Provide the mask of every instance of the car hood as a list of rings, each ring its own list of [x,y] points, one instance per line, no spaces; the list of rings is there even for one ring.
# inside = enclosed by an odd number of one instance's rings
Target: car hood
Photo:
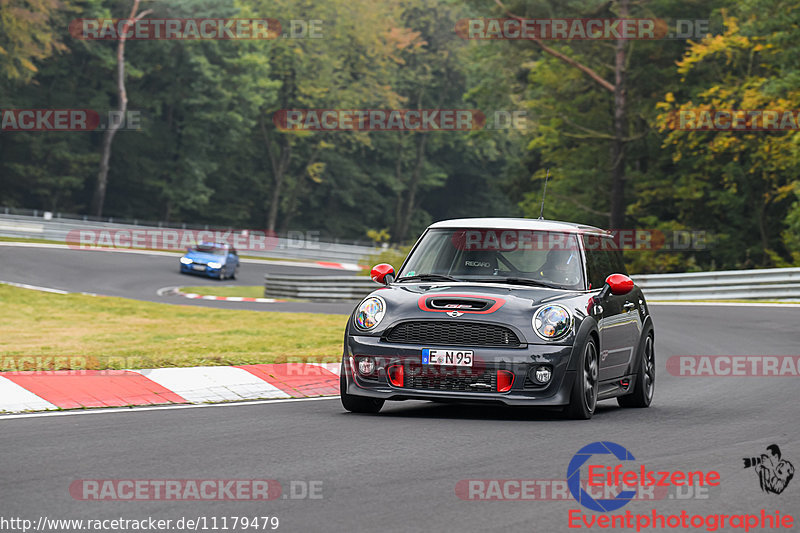
[[[214,262],[225,263],[227,257],[203,252],[193,251],[191,252],[187,252],[184,257],[188,258],[195,262],[206,263],[210,262]]]
[[[531,287],[498,283],[476,283],[472,282],[436,283],[415,283],[393,284],[374,291],[372,295],[382,297],[387,303],[386,318],[371,335],[380,335],[399,323],[408,320],[447,320],[492,322],[511,326],[530,342],[537,342],[538,338],[531,334],[531,320],[536,309],[544,303],[560,303],[573,312],[584,312],[588,296],[583,292],[537,287]]]

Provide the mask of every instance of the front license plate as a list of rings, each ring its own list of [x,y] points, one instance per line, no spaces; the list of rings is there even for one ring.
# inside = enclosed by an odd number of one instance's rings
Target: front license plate
[[[460,366],[471,367],[473,364],[473,358],[474,352],[470,350],[447,350],[423,349],[422,356],[422,365],[437,365]]]
[[[193,265],[193,269],[195,270],[202,271],[206,270],[206,266],[204,265]]]

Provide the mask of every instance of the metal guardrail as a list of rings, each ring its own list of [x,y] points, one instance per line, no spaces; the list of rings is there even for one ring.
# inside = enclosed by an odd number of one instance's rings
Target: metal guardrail
[[[194,226],[178,224],[165,225],[139,224],[137,220],[126,223],[99,220],[61,217],[57,214],[37,212],[30,215],[13,214],[3,207],[0,211],[0,236],[5,237],[46,240],[65,243],[67,236],[73,230],[156,230],[171,229],[216,230],[227,231],[229,228],[217,228],[206,226]],[[366,261],[368,256],[381,250],[374,247],[336,242],[321,242],[283,237],[278,239],[277,246],[267,251],[240,250],[243,255],[284,259],[314,260],[341,263],[361,264]]]
[[[359,300],[381,286],[368,277],[348,276],[310,276],[265,274],[265,298],[289,298],[328,301],[346,301]]]
[[[733,299],[772,299],[779,300],[800,298],[800,268],[782,268],[778,269],[766,269],[651,275],[634,276],[635,281],[642,289],[648,299],[657,300],[710,300]]]
[[[768,299],[773,300],[800,299],[800,268],[772,269],[649,275],[634,276],[635,283],[640,287],[650,301],[681,300]],[[266,274],[265,279],[265,298],[292,298],[329,301],[359,300],[380,286],[367,277],[335,276],[312,277],[295,275],[282,275]]]

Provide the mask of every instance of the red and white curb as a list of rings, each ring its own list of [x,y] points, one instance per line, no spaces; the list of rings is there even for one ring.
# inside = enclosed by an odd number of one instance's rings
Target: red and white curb
[[[191,299],[198,299],[210,301],[244,302],[263,303],[277,303],[286,302],[283,300],[266,298],[246,297],[231,297],[208,295],[204,295],[193,293],[186,293],[181,291],[181,287],[164,287],[156,291],[158,296],[179,296]]]
[[[197,404],[248,400],[306,398],[338,395],[340,364],[336,363],[282,363],[216,367],[169,368],[137,370],[97,370],[8,372],[0,373],[0,412],[9,413],[50,410],[171,404]]]
[[[218,301],[241,302],[270,303],[275,303],[284,302],[284,300],[271,299],[267,298],[239,297],[228,297],[220,296],[202,295],[191,293],[178,292],[177,294],[190,299],[197,299]]]
[[[155,292],[160,296],[182,296],[194,300],[211,300],[217,302],[252,302],[262,304],[271,304],[284,302],[287,300],[277,300],[273,298],[252,298],[245,296],[213,296],[206,294],[196,294],[192,292],[182,292],[180,287],[163,287]]]

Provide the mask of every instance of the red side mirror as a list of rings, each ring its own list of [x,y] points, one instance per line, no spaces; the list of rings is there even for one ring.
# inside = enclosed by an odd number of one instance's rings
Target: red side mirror
[[[394,281],[395,273],[394,268],[390,265],[385,263],[374,266],[371,271],[371,279],[376,282],[382,284],[386,285]]]
[[[606,283],[609,287],[612,294],[617,295],[625,295],[632,291],[634,287],[634,283],[632,279],[625,275],[621,274],[612,274],[606,279]]]

